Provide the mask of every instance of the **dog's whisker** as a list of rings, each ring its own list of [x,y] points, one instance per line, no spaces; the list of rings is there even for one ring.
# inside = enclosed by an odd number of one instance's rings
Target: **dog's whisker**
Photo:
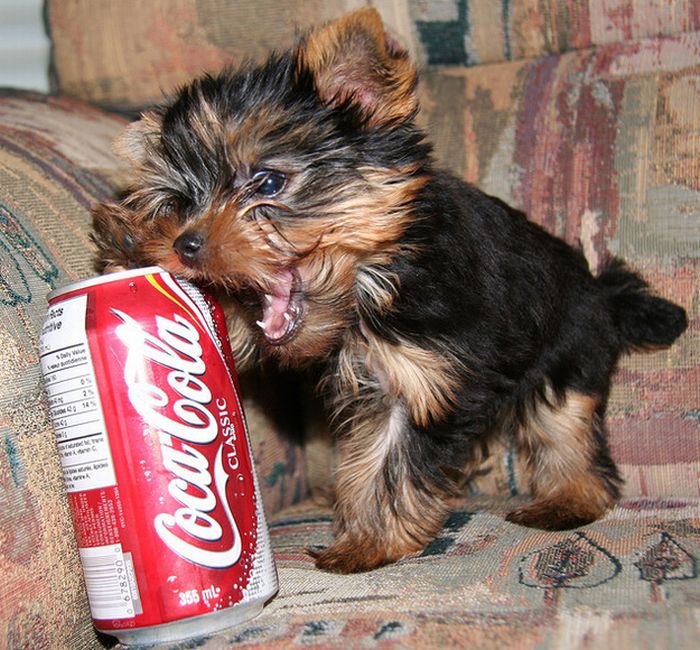
[[[290,240],[271,216],[259,210],[259,208],[270,207],[278,209],[282,211],[292,212],[291,208],[280,202],[267,200],[261,200],[246,206],[240,213],[241,218],[251,213],[257,226],[265,238],[268,244],[278,252],[288,257],[301,259],[310,255],[317,249],[322,240],[321,236],[312,244],[302,250],[298,250],[296,244]],[[290,248],[288,249],[281,246],[271,238],[270,233],[264,231],[263,221],[273,229],[276,235]]]

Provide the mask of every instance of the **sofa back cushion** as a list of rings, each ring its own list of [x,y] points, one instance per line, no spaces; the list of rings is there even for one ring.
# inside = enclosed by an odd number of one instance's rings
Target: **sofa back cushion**
[[[228,0],[121,0],[46,0],[46,19],[52,45],[52,89],[115,109],[138,109],[161,101],[165,95],[198,74],[264,56],[271,50],[286,50],[306,28],[369,4],[364,0],[247,0],[232,2]],[[650,3],[646,0],[454,0],[427,2],[416,0],[374,0],[371,4],[378,9],[391,32],[421,63],[433,65],[467,65],[535,57],[605,44],[686,33],[700,29],[700,3],[683,1]]]
[[[696,2],[650,2],[646,0],[512,0],[500,2],[493,0],[449,0],[441,2],[428,2],[408,0],[411,16],[427,63],[435,65],[468,65],[536,57],[613,43],[695,31],[700,29],[700,5]]]
[[[531,60],[453,69],[430,70],[424,77],[429,102],[425,102],[423,120],[434,137],[437,158],[467,180],[527,212],[531,218],[573,245],[580,245],[594,269],[609,255],[622,256],[648,280],[654,291],[686,307],[690,319],[688,330],[670,349],[624,357],[615,376],[607,414],[611,450],[624,475],[627,495],[664,496],[698,496],[700,464],[700,169],[698,119],[700,115],[700,33],[610,45]],[[499,486],[516,491],[527,486],[511,454],[495,460],[489,491],[499,470],[506,473]]]
[[[162,101],[163,97],[195,76],[250,59],[260,59],[273,50],[282,51],[291,46],[300,33],[311,25],[321,23],[366,5],[364,0],[262,0],[235,2],[228,0],[122,0],[47,0],[46,16],[52,44],[53,87],[57,91],[112,108],[135,109]],[[410,27],[407,8],[402,2],[379,2],[384,18],[394,32],[408,31],[407,48],[410,43]]]

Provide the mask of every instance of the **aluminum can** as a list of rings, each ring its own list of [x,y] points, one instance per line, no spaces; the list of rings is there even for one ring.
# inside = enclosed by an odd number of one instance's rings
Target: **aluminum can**
[[[96,628],[128,644],[170,642],[223,629],[254,617],[277,591],[278,583],[223,313],[212,297],[157,267],[114,273],[74,284],[49,294],[49,307],[40,342],[41,364],[93,620]]]

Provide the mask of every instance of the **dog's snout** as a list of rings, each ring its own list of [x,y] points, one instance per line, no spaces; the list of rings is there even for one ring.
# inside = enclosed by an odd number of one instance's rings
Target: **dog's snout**
[[[187,231],[180,235],[174,242],[173,246],[183,264],[190,266],[196,264],[203,250],[205,239],[202,233],[193,229],[192,231]]]

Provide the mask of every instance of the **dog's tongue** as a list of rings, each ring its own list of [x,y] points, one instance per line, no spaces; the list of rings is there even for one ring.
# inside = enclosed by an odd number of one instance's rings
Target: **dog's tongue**
[[[273,340],[282,338],[287,333],[291,320],[290,308],[292,288],[294,279],[291,271],[283,271],[277,276],[275,285],[270,288],[272,292],[264,294],[262,307],[263,311],[263,319],[257,323],[263,330],[267,338]]]

